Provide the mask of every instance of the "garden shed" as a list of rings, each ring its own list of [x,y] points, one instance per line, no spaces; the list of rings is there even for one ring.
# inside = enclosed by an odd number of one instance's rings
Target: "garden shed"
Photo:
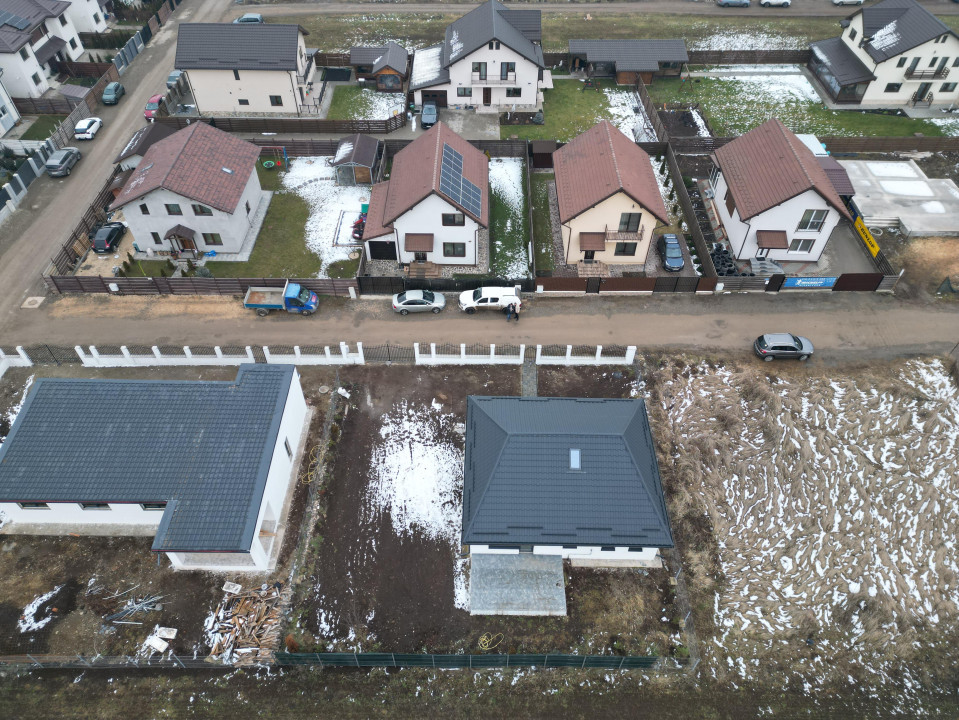
[[[383,154],[383,146],[376,138],[366,135],[357,134],[341,139],[331,164],[336,168],[336,185],[351,186],[361,184],[372,184]]]
[[[382,47],[352,47],[350,51],[350,65],[356,69],[357,78],[365,80],[369,79],[375,81],[376,90],[383,92],[401,92],[408,73],[409,56],[407,51],[395,42],[391,41]]]
[[[557,141],[553,140],[535,140],[530,143],[530,149],[532,157],[532,163],[534,168],[553,169],[553,152],[557,149],[558,145]]]

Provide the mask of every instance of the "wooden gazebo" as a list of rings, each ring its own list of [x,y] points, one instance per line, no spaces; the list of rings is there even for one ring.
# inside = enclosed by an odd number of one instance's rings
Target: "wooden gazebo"
[[[376,175],[383,153],[383,147],[381,142],[371,136],[358,134],[343,138],[339,143],[331,164],[336,168],[336,185],[347,186],[362,184],[372,184]]]

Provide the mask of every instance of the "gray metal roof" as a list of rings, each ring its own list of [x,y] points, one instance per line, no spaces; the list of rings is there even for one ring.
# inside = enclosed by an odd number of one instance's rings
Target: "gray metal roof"
[[[128,142],[112,162],[117,163],[131,156],[138,155],[142,157],[153,144],[175,133],[177,129],[161,123],[151,123],[136,131]]]
[[[651,72],[658,71],[660,62],[688,62],[689,59],[684,40],[680,39],[657,39],[643,40],[637,39],[615,40],[570,39],[569,44],[569,55],[585,55],[587,62],[614,62],[617,71],[628,71]]]
[[[406,76],[409,56],[407,50],[393,41],[389,41],[386,46],[378,47],[362,47],[358,46],[350,48],[350,65],[371,65],[373,74],[386,68],[390,68]]]
[[[380,148],[380,140],[368,135],[356,134],[342,138],[339,142],[332,162],[332,166],[349,165],[358,165],[370,168],[374,167]]]
[[[463,544],[515,545],[519,544],[672,547],[673,541],[644,400],[492,397],[468,397],[463,507]],[[570,470],[570,449],[580,449],[581,470]]]
[[[167,502],[152,549],[156,551],[249,552],[294,368],[290,365],[241,365],[235,381],[218,382],[75,379],[40,379],[33,385],[0,452],[0,502]]]
[[[810,50],[817,59],[826,66],[841,86],[851,85],[862,82],[866,82],[876,79],[873,74],[862,61],[848,46],[841,37],[835,37],[810,44]]]
[[[862,13],[864,41],[868,37],[862,47],[876,63],[887,60],[944,34],[957,34],[921,5],[913,0],[883,0],[873,5],[865,7],[852,15]]]
[[[542,49],[531,39],[541,36],[541,30],[536,28],[539,11],[513,11],[496,0],[490,0],[450,24],[446,30],[442,64],[444,68],[492,41],[497,40],[540,67],[544,67]],[[515,20],[517,24],[513,24],[514,15],[519,13]]]
[[[306,32],[297,24],[249,23],[181,23],[178,29],[177,48],[174,67],[181,70],[200,69],[254,70],[297,70],[298,34]]]

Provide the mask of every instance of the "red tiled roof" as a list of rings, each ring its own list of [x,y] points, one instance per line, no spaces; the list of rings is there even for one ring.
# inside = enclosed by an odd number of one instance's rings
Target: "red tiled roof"
[[[581,232],[579,235],[579,249],[582,251],[605,251],[605,232]]]
[[[151,146],[113,203],[112,208],[118,208],[137,199],[158,188],[162,188],[230,214],[235,211],[260,153],[257,146],[200,122],[196,122]]]
[[[433,193],[442,197],[484,227],[488,226],[489,204],[489,169],[486,155],[454,132],[444,122],[438,122],[428,131],[398,153],[393,160],[388,193],[384,210],[384,222],[388,224]],[[480,215],[476,215],[440,192],[440,172],[444,143],[463,156],[463,177],[479,188],[482,198]]]
[[[408,252],[432,252],[434,245],[434,234],[430,233],[407,233],[404,237],[404,250]]]
[[[742,219],[747,220],[809,190],[814,190],[830,205],[848,219],[850,215],[823,169],[809,148],[781,123],[777,118],[773,118],[716,150],[715,157]]]
[[[372,185],[366,221],[363,236],[364,240],[393,234],[393,229],[391,225],[384,222],[384,213],[390,182],[386,181]]]
[[[756,235],[758,247],[764,249],[788,249],[789,242],[785,231],[757,230]]]
[[[666,209],[648,155],[605,119],[553,153],[560,220],[566,222],[620,191],[624,192],[663,222],[668,222]]]

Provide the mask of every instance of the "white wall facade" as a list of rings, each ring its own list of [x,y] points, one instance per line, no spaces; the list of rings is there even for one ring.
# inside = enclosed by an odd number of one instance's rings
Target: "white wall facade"
[[[0,137],[12,129],[20,119],[20,114],[13,103],[10,95],[1,81],[0,83]]]
[[[433,251],[427,254],[427,261],[442,265],[476,265],[478,248],[477,236],[480,225],[474,220],[464,213],[464,226],[442,226],[442,214],[462,214],[460,210],[437,194],[433,193],[395,220],[393,224],[397,246],[398,261],[402,263],[415,262],[415,253],[404,251],[404,238],[407,233],[432,233],[434,237]],[[465,257],[446,257],[443,253],[443,242],[466,244]],[[377,238],[383,240],[389,238]]]
[[[559,555],[565,560],[575,562],[579,560],[589,561],[589,564],[601,566],[603,561],[609,561],[611,566],[621,565],[625,562],[634,562],[640,565],[646,565],[655,562],[660,552],[658,548],[644,548],[632,551],[627,547],[615,547],[606,551],[600,546],[587,546],[533,545],[533,554],[546,555]],[[513,548],[499,548],[486,545],[469,545],[470,553],[507,554],[519,554],[520,550]]]
[[[0,53],[0,69],[2,69],[2,82],[10,94],[15,97],[24,97],[37,98],[43,95],[50,87],[48,80],[48,72],[40,66],[29,43],[23,46],[26,50],[27,59],[22,58],[19,51],[12,53]],[[37,82],[33,81],[35,75]]]
[[[728,189],[725,179],[720,171],[714,190],[714,202],[717,214],[726,231],[733,256],[741,260],[757,257],[759,250],[755,233],[760,230],[785,231],[790,242],[797,239],[813,239],[813,244],[808,252],[784,250],[769,250],[765,257],[779,262],[818,262],[832,232],[838,224],[842,216],[837,210],[827,203],[823,197],[813,190],[809,190],[744,222],[736,207],[731,217],[726,206],[726,196]],[[799,225],[805,210],[827,210],[826,218],[819,231],[799,230]]]
[[[198,251],[214,251],[218,253],[237,253],[242,246],[261,198],[261,190],[255,170],[251,172],[237,207],[233,213],[226,213],[215,208],[210,208],[213,214],[208,216],[195,215],[191,205],[201,203],[165,189],[160,188],[124,206],[124,216],[139,250],[144,253],[149,247],[156,251],[169,251],[174,249],[172,241],[163,239],[167,232],[178,223],[196,231],[195,241]],[[219,233],[224,244],[207,246],[203,240],[201,233]],[[170,215],[165,208],[166,204],[178,204],[183,215]],[[150,215],[144,215],[139,207],[146,203]],[[158,245],[152,236],[153,231],[160,235],[161,241]],[[246,212],[246,203],[250,204],[250,212]]]
[[[116,526],[121,526],[131,529],[130,534],[154,534],[159,525],[163,514],[162,510],[146,510],[138,503],[108,503],[110,509],[83,509],[79,503],[48,503],[48,509],[36,509],[22,508],[16,503],[0,503],[0,513],[6,516],[12,524],[6,530],[16,533],[20,525],[23,532],[34,534],[44,534],[43,526],[66,525],[79,528],[78,533],[94,535],[116,535]],[[166,499],[160,498],[156,502],[162,502]],[[132,532],[139,527],[140,532]]]
[[[654,228],[659,224],[659,220],[649,211],[623,192],[619,192],[580,214],[561,226],[564,245],[564,251],[567,262],[573,264],[582,260],[584,256],[579,244],[579,235],[583,232],[618,232],[621,215],[625,213],[641,213],[636,253],[632,255],[615,255],[616,242],[607,242],[605,251],[595,251],[594,260],[609,264],[645,264]]]
[[[97,0],[68,0],[71,6],[66,10],[66,14],[77,30],[81,32],[103,32],[108,27],[103,12]]]
[[[49,34],[43,41],[34,45],[34,50],[39,49],[48,41],[51,36],[57,36],[61,38],[67,43],[62,51],[69,60],[74,61],[78,60],[85,50],[78,37],[77,30],[70,18],[68,13],[64,12],[60,17],[46,19],[44,24]],[[71,40],[73,43],[76,47],[71,47]]]

